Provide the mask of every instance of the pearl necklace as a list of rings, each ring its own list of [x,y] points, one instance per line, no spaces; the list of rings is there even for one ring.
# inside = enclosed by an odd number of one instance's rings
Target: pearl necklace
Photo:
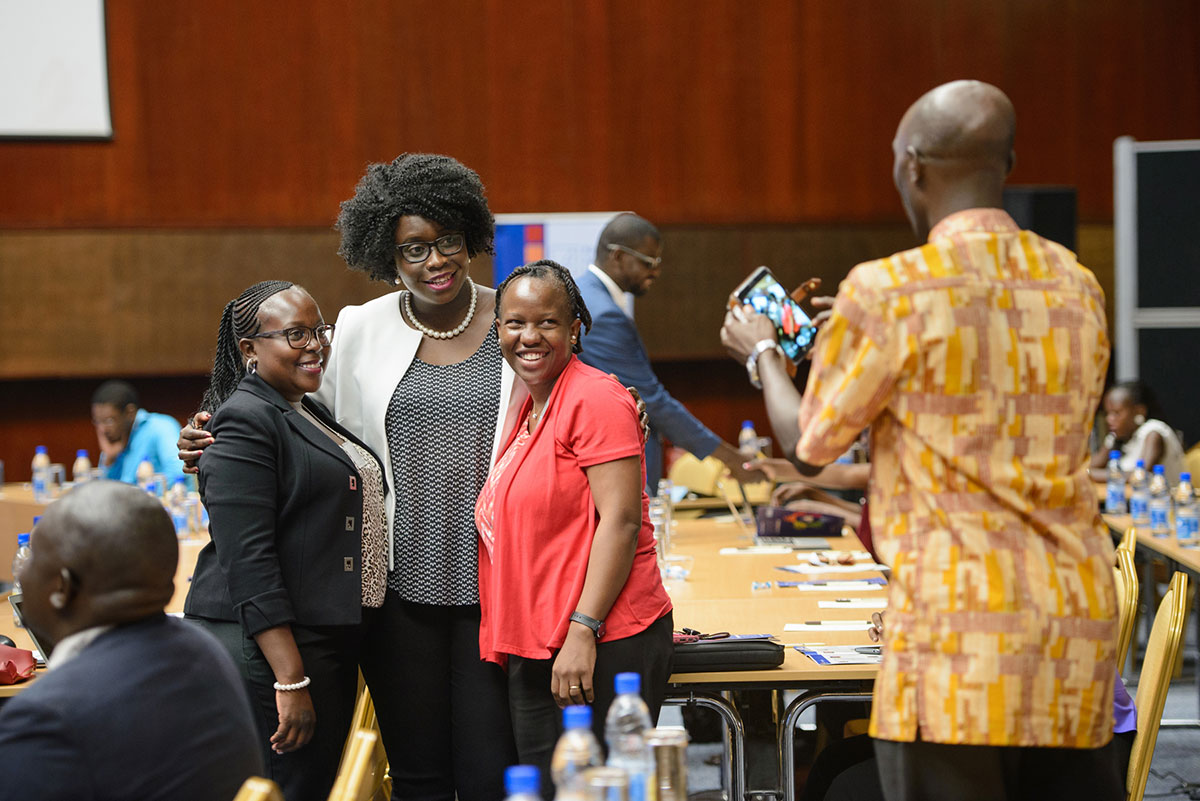
[[[452,339],[466,330],[473,318],[477,303],[477,291],[473,282],[468,278],[471,294],[470,303],[466,316],[458,326],[448,331],[436,331],[422,324],[416,317],[413,310],[411,301],[412,293],[406,290],[403,294],[402,300],[405,313],[416,329],[426,336],[437,339]]]

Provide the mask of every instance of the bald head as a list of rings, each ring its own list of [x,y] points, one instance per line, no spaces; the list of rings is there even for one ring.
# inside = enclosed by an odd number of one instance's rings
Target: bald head
[[[127,623],[162,612],[172,596],[179,548],[171,519],[159,501],[138,488],[115,481],[93,481],[77,487],[48,508],[32,534],[32,558],[21,577],[29,623],[51,642],[91,626]]]
[[[1015,112],[1012,103],[999,88],[979,81],[959,80],[939,86],[923,95],[907,111],[900,122],[893,144],[895,163],[894,178],[914,228],[923,239],[929,228],[948,213],[971,207],[998,207],[1001,203],[1003,184],[1014,163]]]

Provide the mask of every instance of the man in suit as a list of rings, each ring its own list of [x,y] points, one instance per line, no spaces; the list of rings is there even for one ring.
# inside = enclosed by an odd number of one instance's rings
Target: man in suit
[[[211,636],[188,623],[166,616],[163,610],[173,594],[178,548],[171,520],[159,502],[137,488],[111,481],[96,481],[80,486],[48,508],[32,534],[32,556],[20,572],[26,623],[49,652],[49,670],[0,710],[0,801],[110,799],[192,801],[229,801],[247,777],[263,772],[246,690],[229,657]]]
[[[635,387],[645,403],[651,428],[646,444],[646,473],[648,491],[653,495],[662,472],[662,436],[701,459],[711,455],[723,462],[740,482],[762,480],[759,472],[743,470],[744,459],[736,448],[708,429],[665,389],[657,377],[632,318],[632,305],[624,293],[641,296],[650,288],[660,271],[662,247],[659,232],[653,224],[636,214],[624,213],[615,217],[602,231],[597,246],[595,261],[576,281],[592,318],[592,327],[583,335],[581,361],[615,376],[625,385]]]

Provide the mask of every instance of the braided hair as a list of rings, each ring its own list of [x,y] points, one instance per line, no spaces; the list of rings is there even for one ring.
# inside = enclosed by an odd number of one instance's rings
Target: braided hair
[[[488,206],[484,188],[477,173],[451,157],[431,154],[402,154],[390,163],[372,163],[356,187],[354,196],[342,203],[335,228],[342,233],[338,252],[352,269],[366,272],[372,279],[390,282],[396,278],[395,252],[397,223],[402,216],[417,215],[445,228],[465,233],[467,253],[472,257],[481,252],[494,253],[494,218]]]
[[[248,288],[224,307],[219,327],[216,351],[209,385],[204,395],[201,408],[214,413],[232,394],[246,372],[238,341],[259,331],[258,311],[265,300],[282,291],[292,288],[295,284],[285,281],[272,280],[260,282]]]
[[[499,320],[502,297],[509,285],[518,279],[526,277],[544,280],[548,279],[557,283],[563,288],[568,300],[572,317],[580,320],[585,332],[590,331],[592,322],[590,314],[574,280],[567,269],[553,260],[543,259],[523,266],[516,269],[500,283],[496,290],[495,307],[495,317]],[[582,337],[572,345],[572,352],[577,354],[582,352]]]

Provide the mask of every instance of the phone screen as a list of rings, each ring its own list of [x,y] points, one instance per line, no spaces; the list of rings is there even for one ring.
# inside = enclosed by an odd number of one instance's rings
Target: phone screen
[[[812,347],[817,331],[810,318],[792,298],[767,267],[759,267],[738,289],[736,295],[743,304],[749,305],[759,313],[768,317],[775,325],[779,343],[787,356],[793,361],[799,361],[808,350]]]

